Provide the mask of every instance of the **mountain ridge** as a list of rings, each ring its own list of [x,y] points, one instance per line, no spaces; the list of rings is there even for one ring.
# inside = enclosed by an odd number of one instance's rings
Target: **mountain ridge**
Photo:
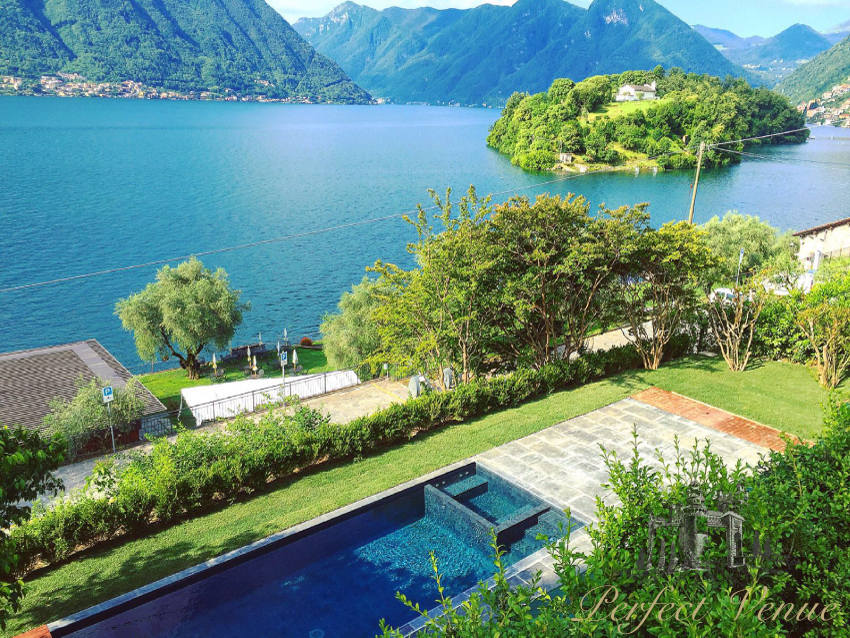
[[[324,100],[351,102],[367,102],[371,97],[352,81],[334,61],[315,51],[265,0],[194,0],[190,3],[180,0],[0,0],[0,75],[31,77],[62,72],[77,73],[95,82],[138,81],[150,86],[183,91],[226,90],[280,97],[306,96]]]
[[[835,85],[850,82],[850,35],[842,41],[796,69],[792,74],[776,87],[778,91],[784,94],[796,102],[818,98],[823,93]]]
[[[534,92],[545,90],[556,77],[571,77],[578,80],[588,76],[663,65],[707,74],[747,76],[743,69],[731,63],[686,24],[653,0],[594,0],[586,10],[562,0],[520,0],[512,6],[484,5],[466,10],[410,10],[397,8],[379,11],[347,1],[322,18],[301,18],[292,26],[319,51],[336,60],[361,85],[375,95],[403,102],[456,102],[464,104],[503,103],[515,90]]]

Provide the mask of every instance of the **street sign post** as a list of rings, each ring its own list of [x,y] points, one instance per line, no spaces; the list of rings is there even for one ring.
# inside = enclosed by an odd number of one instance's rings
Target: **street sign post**
[[[114,430],[111,417],[111,404],[114,399],[114,391],[112,386],[107,386],[102,389],[102,399],[104,404],[106,404],[108,410],[109,422],[112,444],[114,454],[116,452],[116,448],[114,434]]]

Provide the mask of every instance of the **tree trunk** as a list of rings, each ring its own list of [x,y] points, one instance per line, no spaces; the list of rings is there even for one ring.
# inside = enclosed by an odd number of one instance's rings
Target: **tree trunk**
[[[201,366],[196,354],[188,353],[185,358],[181,362],[181,366],[187,371],[189,380],[196,380],[200,379]]]

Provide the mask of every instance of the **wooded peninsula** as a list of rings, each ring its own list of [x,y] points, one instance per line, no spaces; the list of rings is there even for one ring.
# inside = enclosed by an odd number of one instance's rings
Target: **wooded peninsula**
[[[728,151],[744,151],[745,143],[724,144],[725,152],[710,147],[714,144],[758,137],[789,131],[794,133],[751,141],[746,144],[781,144],[805,142],[809,136],[804,117],[785,97],[765,88],[753,88],[745,80],[729,77],[722,79],[707,75],[687,74],[677,67],[666,71],[660,66],[651,71],[629,71],[619,74],[594,76],[577,83],[569,79],[556,79],[547,92],[532,95],[517,92],[510,97],[499,120],[494,124],[487,139],[488,145],[511,157],[513,163],[527,170],[582,172],[614,169],[675,169],[694,168],[700,142],[708,144],[703,166],[719,166],[739,162],[741,156]]]

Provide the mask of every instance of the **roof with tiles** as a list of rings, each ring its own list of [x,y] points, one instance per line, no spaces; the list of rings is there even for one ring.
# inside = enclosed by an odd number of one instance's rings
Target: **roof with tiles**
[[[87,381],[97,377],[117,387],[124,387],[132,376],[97,340],[91,340],[42,348],[0,354],[0,424],[10,426],[20,425],[28,429],[43,430],[43,419],[50,411],[50,402],[57,398],[71,400],[77,393],[77,380],[81,376]],[[145,405],[144,416],[166,412],[166,407],[143,386],[142,395]]]

